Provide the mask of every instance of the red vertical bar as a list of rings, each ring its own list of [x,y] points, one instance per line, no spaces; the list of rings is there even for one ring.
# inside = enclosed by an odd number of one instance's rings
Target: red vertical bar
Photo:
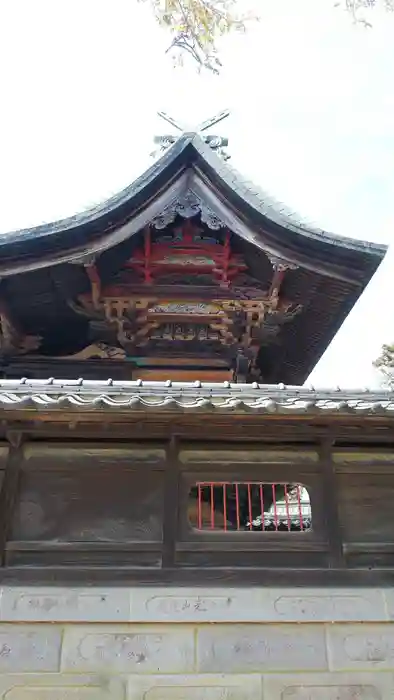
[[[202,499],[201,488],[201,484],[198,484],[198,529],[202,530]]]
[[[236,504],[236,516],[237,526],[237,530],[240,530],[240,517],[239,498],[239,484],[237,483],[235,484]]]
[[[287,484],[285,484],[284,487],[285,500],[286,508],[287,524],[289,532],[291,529],[291,521],[289,509],[288,493],[287,488]]]
[[[259,487],[260,497],[260,504],[262,523],[262,530],[266,529],[265,528],[264,508],[264,499],[263,486],[261,483]]]
[[[251,491],[251,484],[249,483],[247,484],[248,496],[248,502],[249,522],[249,529],[252,530],[252,518],[253,520],[252,511]]]
[[[211,516],[211,529],[214,529],[215,525],[215,517],[214,502],[214,498],[213,483],[211,483],[210,486],[210,496]]]
[[[275,529],[277,532],[278,528],[278,519],[277,512],[276,493],[276,485],[272,483],[273,507],[274,505],[274,517]]]
[[[298,483],[296,488],[297,492],[297,495],[298,507],[300,522],[300,530],[302,531],[304,530],[303,517],[302,510],[302,506],[300,492],[301,488],[299,484]]]
[[[227,504],[226,497],[227,499],[226,490],[226,484],[223,484],[223,505],[224,525],[224,530],[227,531]]]

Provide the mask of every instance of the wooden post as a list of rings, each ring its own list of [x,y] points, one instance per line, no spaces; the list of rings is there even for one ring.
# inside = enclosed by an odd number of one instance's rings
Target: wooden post
[[[12,519],[15,505],[18,493],[21,463],[23,458],[23,445],[24,437],[22,433],[18,431],[9,431],[6,436],[10,446],[6,465],[4,479],[0,495],[0,547],[1,565],[3,568],[6,564],[6,546],[12,525]]]
[[[342,568],[346,565],[344,556],[338,504],[339,497],[335,469],[331,454],[333,441],[330,437],[323,439],[320,452],[323,483],[323,500],[324,516],[329,548],[329,568]]]
[[[179,465],[179,442],[176,436],[172,435],[167,452],[167,463],[165,479],[164,507],[163,518],[163,537],[162,560],[162,568],[173,568],[175,564],[176,546],[179,516],[179,476],[180,472]]]

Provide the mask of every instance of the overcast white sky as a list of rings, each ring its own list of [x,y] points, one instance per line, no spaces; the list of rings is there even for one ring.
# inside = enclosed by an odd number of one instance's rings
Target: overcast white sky
[[[175,70],[165,53],[168,37],[157,27],[148,7],[133,0],[16,0],[0,3],[1,108],[0,113],[0,232],[50,221],[84,209],[123,188],[151,164],[152,135],[168,129],[155,115],[159,108],[193,125],[228,106],[233,114],[221,127],[221,133],[229,136],[233,164],[261,186],[323,228],[342,234],[391,244],[394,234],[392,205],[394,190],[394,15],[374,13],[372,31],[354,27],[346,13],[334,8],[334,0],[258,0],[262,20],[244,36],[233,37],[224,43],[222,55],[224,66],[221,76],[198,75],[190,65]],[[394,318],[391,307],[394,255],[390,250],[385,262],[311,377],[316,385],[366,386],[378,382],[371,365],[383,341],[394,341]]]

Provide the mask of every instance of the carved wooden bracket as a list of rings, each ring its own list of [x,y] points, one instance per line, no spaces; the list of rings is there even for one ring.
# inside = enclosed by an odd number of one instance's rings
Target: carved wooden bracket
[[[35,351],[40,347],[42,339],[39,335],[27,335],[21,330],[11,317],[9,310],[5,301],[1,299],[0,304],[0,351],[1,355],[23,355]]]

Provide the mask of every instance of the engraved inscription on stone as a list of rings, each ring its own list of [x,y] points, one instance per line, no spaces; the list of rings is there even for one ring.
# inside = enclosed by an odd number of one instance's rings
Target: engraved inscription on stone
[[[295,686],[287,687],[281,694],[281,700],[382,700],[381,692],[376,687],[369,685],[347,685],[341,686],[337,685],[333,686],[313,685],[315,686]]]
[[[291,619],[297,619],[304,618],[309,620],[318,619],[318,620],[357,619],[372,607],[371,602],[361,596],[332,595],[290,596],[283,595],[276,599],[274,606],[277,613],[281,616]]]
[[[218,613],[230,611],[233,601],[231,597],[227,596],[191,596],[185,597],[179,596],[154,596],[146,601],[146,608],[148,612],[171,617],[178,616],[182,617],[186,616],[196,616],[203,615],[207,613]]]
[[[78,595],[59,595],[55,594],[51,595],[44,595],[37,593],[39,594],[20,594],[19,596],[14,602],[12,607],[20,613],[28,613],[35,611],[50,613],[60,607],[68,608],[69,607],[78,608],[82,601],[80,600]],[[89,601],[85,597],[84,606],[88,605]]]
[[[63,670],[77,669],[81,671],[100,671],[104,668],[107,672],[114,671],[126,672],[139,674],[155,672],[170,673],[186,672],[193,669],[193,642],[192,631],[184,631],[178,630],[171,633],[133,633],[128,631],[115,633],[93,632],[85,633],[76,631],[66,632],[63,648]]]
[[[77,591],[19,592],[15,590],[7,590],[3,595],[1,606],[2,620],[42,621],[77,620],[102,621],[124,619],[128,612],[128,596],[127,591],[114,590],[110,594],[98,591]]]

